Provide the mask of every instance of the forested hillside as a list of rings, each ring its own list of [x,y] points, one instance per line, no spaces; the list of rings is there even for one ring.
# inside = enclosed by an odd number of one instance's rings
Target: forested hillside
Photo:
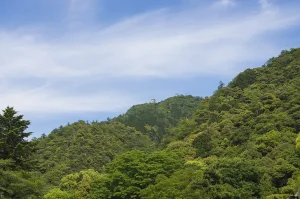
[[[157,133],[165,133],[168,128],[174,127],[179,120],[184,117],[191,117],[193,113],[199,105],[201,98],[189,96],[177,96],[158,103],[147,103],[135,106],[129,109],[127,113],[106,122],[93,122],[89,123],[81,121],[53,130],[48,136],[44,136],[38,140],[34,141],[37,145],[36,159],[40,160],[40,169],[45,175],[47,182],[54,185],[58,184],[61,177],[66,174],[79,171],[86,168],[94,169],[97,171],[101,171],[103,167],[114,159],[116,155],[135,149],[149,152],[155,150],[158,146],[154,137],[154,133],[163,136]],[[148,132],[144,129],[149,126]],[[153,125],[152,129],[149,125]]]
[[[101,171],[103,167],[114,159],[116,155],[133,149],[149,151],[153,149],[152,143],[149,138],[131,127],[127,127],[120,123],[101,123],[95,122],[89,123],[81,121],[54,130],[47,136],[38,140],[34,141],[37,145],[36,159],[40,161],[40,169],[45,175],[48,184],[58,184],[60,179],[63,175],[89,168]]]
[[[202,99],[201,97],[186,96],[182,95],[178,95],[157,103],[155,101],[151,103],[147,103],[139,105],[136,105],[131,108],[124,114],[118,117],[114,118],[114,121],[118,121],[128,126],[135,127],[138,131],[142,132],[150,137],[152,141],[158,144],[162,143],[166,139],[170,136],[170,130],[174,127],[183,119],[189,118],[193,115],[195,111],[199,106]]]
[[[134,106],[124,114],[105,122],[95,122],[89,123],[81,121],[54,130],[47,136],[28,142],[24,139],[30,134],[24,133],[29,123],[20,116],[11,108],[7,108],[0,117],[0,142],[1,162],[0,175],[3,176],[0,183],[0,196],[4,198],[38,198],[53,199],[57,198],[120,199],[200,199],[223,199],[288,198],[296,193],[300,185],[300,113],[300,48],[281,52],[278,57],[270,59],[262,67],[246,70],[235,77],[226,87],[220,86],[211,97],[204,98],[188,96],[177,96],[158,103],[150,103]]]
[[[270,59],[263,67],[247,70],[240,74],[226,87],[220,89],[210,98],[203,100],[199,108],[192,119],[188,120],[177,127],[178,134],[193,135],[189,146],[195,149],[194,159],[186,162],[184,168],[175,172],[172,176],[146,188],[141,192],[142,198],[270,198],[289,198],[288,196],[293,195],[300,185],[300,153],[296,146],[296,139],[300,130],[300,49],[294,49],[290,51],[283,51],[279,57]],[[185,152],[187,143],[184,139],[170,144],[170,148]],[[191,155],[186,152],[182,154]]]

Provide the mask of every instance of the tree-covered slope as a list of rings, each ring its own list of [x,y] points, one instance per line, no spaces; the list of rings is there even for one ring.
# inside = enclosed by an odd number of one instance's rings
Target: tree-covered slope
[[[285,51],[276,59],[271,59],[266,66],[254,69],[249,69],[239,75],[226,87],[219,90],[211,97],[203,101],[192,119],[196,127],[192,131],[199,132],[203,132],[195,142],[195,146],[199,148],[199,156],[205,157],[210,155],[227,156],[234,156],[241,155],[242,151],[244,156],[257,157],[268,157],[282,144],[287,145],[290,143],[294,148],[295,137],[300,131],[300,68],[300,49],[294,49],[289,52]],[[207,150],[201,143],[201,137],[212,141],[206,142]]]
[[[188,163],[186,168],[175,173],[172,177],[149,187],[141,193],[146,198],[154,198],[161,194],[168,198],[263,198],[285,198],[295,193],[300,185],[300,151],[296,147],[296,139],[300,129],[300,49],[293,49],[289,51],[283,51],[279,57],[270,59],[263,67],[247,70],[241,73],[226,87],[219,89],[212,97],[204,99],[192,119],[183,121],[176,129],[179,135],[194,135],[188,143],[180,138],[177,142],[170,143],[169,148],[176,150],[185,156],[193,155],[195,159],[191,162],[193,169],[188,169],[192,166]],[[194,154],[188,153],[187,148],[181,146],[187,146],[195,150]],[[179,188],[177,183],[181,183]],[[174,189],[178,191],[169,191]]]
[[[56,129],[49,135],[29,143],[35,143],[39,150],[33,156],[40,161],[39,171],[43,173],[29,171],[13,170],[20,167],[11,167],[13,156],[2,156],[0,163],[0,173],[8,180],[0,181],[0,192],[10,196],[16,193],[20,195],[26,193],[26,186],[31,193],[24,194],[24,198],[40,197],[42,191],[35,191],[42,186],[48,189],[43,198],[48,199],[64,198],[110,199],[197,199],[201,198],[206,199],[285,199],[296,193],[300,185],[300,48],[281,52],[278,57],[271,59],[261,67],[247,70],[237,75],[227,87],[220,86],[212,96],[204,99],[187,96],[177,96],[158,103],[152,103],[134,106],[125,114],[106,122],[94,122],[90,124],[82,121]],[[8,134],[4,123],[0,121],[0,130],[2,143],[11,135],[23,135],[18,130],[18,125]],[[9,147],[14,148],[21,143],[15,142]],[[45,178],[47,185],[42,184]],[[49,189],[49,185],[57,185]]]
[[[199,105],[201,98],[189,96],[177,96],[158,103],[149,103],[135,106],[129,109],[127,113],[106,122],[95,122],[89,123],[81,121],[53,130],[48,136],[43,136],[35,141],[38,149],[35,157],[40,161],[40,171],[43,172],[48,183],[56,185],[62,176],[74,172],[78,172],[84,169],[94,169],[97,171],[101,171],[103,167],[114,159],[116,155],[133,149],[148,151],[155,149],[154,145],[158,138],[153,136],[157,135],[162,136],[162,133],[166,133],[167,129],[176,125],[179,120],[184,117],[191,117],[193,113]],[[142,130],[143,132],[137,131]]]
[[[189,118],[193,115],[195,111],[199,106],[202,100],[202,97],[196,97],[189,95],[178,95],[167,99],[157,103],[147,103],[133,106],[124,114],[114,119],[114,121],[118,121],[128,126],[134,127],[138,130],[149,136],[153,141],[157,143],[161,143],[168,135],[170,129],[178,124],[180,120],[185,118]]]
[[[149,138],[131,127],[127,127],[120,123],[102,123],[94,122],[89,124],[83,121],[80,121],[54,130],[47,136],[34,141],[37,143],[38,150],[36,156],[41,162],[40,170],[44,172],[49,183],[57,184],[61,176],[66,174],[79,171],[87,168],[94,169],[98,171],[101,171],[104,165],[112,161],[116,155],[133,149],[146,150],[151,150],[152,144]]]
[[[121,198],[150,199],[160,198],[165,199],[175,198],[190,199],[217,199],[266,198],[270,199],[281,198],[288,198],[295,193],[300,185],[300,139],[298,135],[300,127],[300,49],[293,49],[289,51],[283,51],[279,57],[270,59],[263,67],[247,70],[241,73],[226,87],[220,87],[213,96],[204,99],[195,113],[191,118],[182,118],[169,114],[160,114],[170,112],[161,110],[169,110],[166,102],[163,107],[156,104],[147,104],[134,107],[117,119],[129,126],[133,126],[147,134],[147,130],[160,125],[164,127],[163,135],[171,136],[173,140],[159,155],[147,154],[137,151],[132,151],[119,156],[106,166],[103,173],[98,176],[101,180],[91,182],[89,191],[85,190],[81,192],[88,198],[106,198],[117,199]],[[64,188],[63,178],[59,189],[49,193],[53,196],[62,192],[73,195],[78,192],[79,188],[68,190]],[[173,128],[164,126],[164,119],[173,125],[178,125]],[[172,172],[167,173],[165,168],[170,168]],[[169,167],[176,164],[176,167]],[[298,143],[296,148],[296,139]]]

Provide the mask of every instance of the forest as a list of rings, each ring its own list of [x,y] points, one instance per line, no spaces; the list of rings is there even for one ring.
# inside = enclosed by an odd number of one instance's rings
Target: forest
[[[285,199],[295,195],[300,187],[300,48],[281,51],[279,56],[269,59],[264,65],[241,72],[226,87],[221,81],[211,97],[198,97],[187,95],[178,95],[159,102],[146,103],[133,106],[125,113],[105,121],[80,121],[56,128],[51,132],[38,138],[27,139],[33,133],[27,132],[30,122],[12,107],[5,108],[0,114],[0,198],[31,199],[199,199]]]

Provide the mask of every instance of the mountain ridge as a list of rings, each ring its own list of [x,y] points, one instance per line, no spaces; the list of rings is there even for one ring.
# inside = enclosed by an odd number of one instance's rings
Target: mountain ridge
[[[193,199],[203,198],[216,199],[265,198],[269,199],[288,198],[295,193],[300,185],[300,47],[289,51],[285,50],[277,57],[269,59],[262,67],[248,69],[238,74],[226,87],[222,83],[212,96],[203,98],[183,95],[172,97],[160,102],[147,103],[133,106],[125,113],[119,116],[103,122],[88,122],[80,121],[55,129],[48,135],[32,141],[37,147],[37,152],[31,157],[39,161],[34,175],[26,172],[28,183],[32,183],[31,179],[39,179],[41,190],[35,194],[47,199],[61,198],[118,199],[126,198],[143,199],[170,198]],[[24,180],[25,177],[14,171],[0,170],[7,176],[14,175]],[[8,165],[5,159],[1,164]],[[8,186],[7,190],[14,189]]]

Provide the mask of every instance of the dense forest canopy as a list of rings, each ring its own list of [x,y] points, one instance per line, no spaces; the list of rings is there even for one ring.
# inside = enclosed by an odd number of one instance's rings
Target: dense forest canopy
[[[157,103],[148,103],[134,106],[120,116],[104,122],[90,122],[79,121],[53,130],[50,134],[31,141],[26,140],[30,133],[25,132],[30,122],[26,120],[11,107],[7,107],[0,116],[0,198],[37,198],[54,199],[58,198],[71,199],[75,198],[106,199],[200,199],[220,199],[265,198],[269,199],[288,198],[296,193],[300,185],[300,49],[283,50],[278,57],[269,59],[262,67],[246,70],[238,75],[225,87],[222,83],[212,96],[203,98],[190,96],[176,96]]]
[[[152,141],[158,144],[162,144],[163,141],[167,141],[171,129],[177,125],[182,119],[190,118],[198,107],[203,98],[199,97],[187,96],[182,95],[178,95],[157,103],[155,101],[151,103],[147,103],[133,106],[124,114],[117,117],[112,120],[118,121],[128,126],[134,127],[139,131],[149,136]]]

